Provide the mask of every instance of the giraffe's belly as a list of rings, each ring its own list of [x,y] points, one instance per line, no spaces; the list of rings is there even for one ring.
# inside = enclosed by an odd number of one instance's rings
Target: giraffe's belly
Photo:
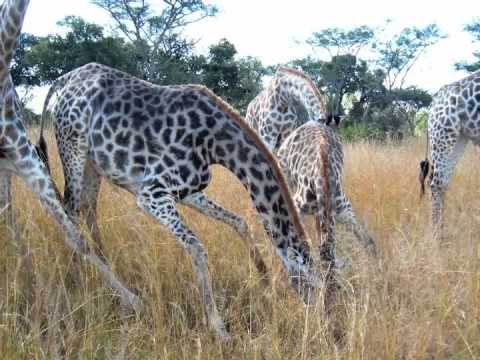
[[[111,182],[133,193],[140,191],[144,185],[153,181],[161,184],[165,191],[180,199],[190,194],[200,191],[207,187],[211,179],[211,173],[208,165],[204,162],[195,163],[190,160],[191,156],[188,155],[179,159],[174,157],[171,152],[165,151],[164,154],[140,153],[121,153],[101,151],[96,151],[90,152],[90,158],[97,172]]]

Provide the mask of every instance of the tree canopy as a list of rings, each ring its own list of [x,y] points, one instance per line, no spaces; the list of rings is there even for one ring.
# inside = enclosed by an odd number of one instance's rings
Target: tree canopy
[[[472,53],[476,60],[470,63],[465,61],[460,62],[455,65],[458,70],[465,70],[468,72],[474,72],[480,69],[480,50]],[[465,26],[464,29],[466,31],[473,37],[474,41],[480,43],[480,17]]]
[[[114,25],[110,30],[76,16],[68,16],[58,23],[63,28],[61,33],[40,37],[27,33],[23,34],[11,69],[16,82],[28,87],[48,84],[61,75],[89,62],[98,62],[124,71],[158,85],[190,83],[203,83],[243,113],[250,102],[262,89],[264,75],[272,73],[273,66],[266,69],[258,58],[240,57],[233,43],[225,39],[211,45],[206,53],[198,54],[194,40],[187,38],[184,31],[189,25],[216,15],[219,9],[203,0],[157,0],[154,8],[148,0],[90,0],[108,14]],[[428,92],[420,88],[405,85],[412,69],[425,51],[445,36],[434,23],[421,28],[407,27],[395,34],[387,36],[385,30],[364,25],[350,29],[326,28],[312,33],[306,42],[312,49],[311,55],[289,61],[286,65],[292,66],[307,73],[327,97],[327,111],[345,115],[344,127],[359,130],[362,134],[384,137],[386,133],[413,132],[417,112],[429,106],[432,98]],[[464,27],[473,37],[474,41],[480,41],[480,20],[476,19]],[[456,68],[472,71],[480,68],[480,52],[476,52],[477,61],[472,63],[458,63]]]

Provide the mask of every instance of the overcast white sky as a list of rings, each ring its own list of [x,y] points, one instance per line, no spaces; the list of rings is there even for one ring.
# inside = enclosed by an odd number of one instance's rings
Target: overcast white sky
[[[312,50],[307,46],[298,45],[298,41],[306,40],[313,32],[329,27],[351,28],[361,25],[382,26],[387,18],[392,20],[392,29],[400,29],[407,26],[415,26],[422,27],[434,21],[448,37],[431,48],[413,70],[407,81],[408,84],[415,84],[434,92],[442,85],[460,78],[465,74],[454,70],[453,64],[461,60],[471,60],[473,51],[480,51],[480,45],[472,43],[472,37],[461,30],[465,24],[480,16],[480,0],[456,0],[452,1],[414,0],[391,1],[387,0],[335,0],[331,1],[309,0],[207,0],[219,7],[220,11],[216,17],[192,25],[186,30],[189,37],[200,40],[198,47],[198,52],[206,52],[208,46],[225,37],[234,44],[241,56],[256,56],[267,66],[311,54]],[[68,15],[77,15],[85,19],[108,27],[111,23],[107,14],[99,8],[90,4],[88,0],[32,0],[25,20],[24,31],[39,35],[59,32],[56,22]]]

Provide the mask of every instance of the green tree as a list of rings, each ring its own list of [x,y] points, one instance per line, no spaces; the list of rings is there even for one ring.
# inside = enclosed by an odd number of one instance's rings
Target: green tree
[[[26,86],[33,86],[40,85],[40,80],[35,69],[34,64],[29,64],[27,59],[33,47],[37,45],[40,39],[31,34],[26,33],[22,33],[20,39],[19,43],[15,52],[11,68],[11,73],[15,83]]]
[[[337,28],[328,28],[318,32],[314,32],[311,37],[307,41],[308,44],[315,48],[320,48],[325,50],[329,53],[330,57],[341,55],[351,55],[358,56],[360,51],[371,43],[374,38],[374,29],[364,25],[349,30],[345,30]]]
[[[423,28],[413,27],[407,27],[386,41],[376,43],[376,49],[379,55],[376,64],[385,72],[385,85],[390,92],[394,87],[402,88],[409,73],[418,60],[425,52],[430,47],[445,37],[436,24],[429,24]]]
[[[180,72],[185,65],[185,60],[192,51],[194,43],[190,40],[184,39],[181,35],[182,30],[189,25],[216,14],[218,9],[214,6],[206,4],[204,0],[163,0],[154,7],[161,9],[159,13],[153,11],[149,2],[145,0],[91,0],[92,3],[107,11],[115,22],[118,30],[135,46],[135,59],[139,76],[150,81],[155,81],[160,71],[165,70],[162,62],[166,59],[170,60],[170,69],[178,64],[179,68],[174,70]]]
[[[371,45],[375,35],[374,30],[367,26],[360,26],[349,30],[345,30],[337,28],[328,28],[321,31],[313,33],[306,43],[313,47],[324,50],[328,53],[331,59],[330,61],[315,61],[310,58],[292,62],[293,65],[299,67],[315,79],[317,83],[324,91],[327,95],[327,105],[329,111],[339,114],[343,112],[342,105],[343,99],[346,94],[356,92],[359,88],[360,84],[360,80],[367,70],[367,63],[359,58],[359,54],[361,50]],[[313,69],[316,65],[317,70]]]
[[[329,61],[316,60],[309,57],[292,61],[289,65],[293,66],[300,69],[308,75],[324,93],[327,101],[327,111],[342,115],[344,111],[342,105],[345,95],[354,93],[359,90],[368,67],[366,62],[362,60],[358,60],[356,56],[348,54],[336,55]]]
[[[99,62],[131,73],[135,72],[135,64],[133,60],[133,47],[118,37],[104,36],[103,28],[95,24],[89,23],[78,17],[68,16],[58,24],[68,29],[65,35],[56,35],[38,38],[30,34],[23,34],[19,47],[20,51],[17,56],[13,69],[13,75],[17,84],[28,85],[39,85],[49,83],[63,74],[89,62]]]
[[[473,52],[473,54],[476,59],[474,62],[469,63],[464,61],[459,63],[455,64],[456,70],[465,70],[469,72],[474,72],[480,69],[480,51]],[[474,41],[480,42],[480,18],[475,20],[468,24],[464,27],[464,30],[470,33],[474,39]]]
[[[245,111],[248,104],[261,90],[261,78],[265,74],[265,70],[259,60],[254,58],[248,57],[236,59],[237,52],[233,44],[223,38],[219,43],[210,47],[209,53],[207,61],[203,67],[203,76],[202,83],[211,89],[218,95],[222,97],[228,102],[241,111]]]
[[[352,129],[345,132],[351,138],[355,138],[357,133],[370,136],[384,137],[386,133],[413,133],[415,113],[421,108],[429,105],[431,99],[428,93],[418,88],[404,88],[406,78],[418,60],[427,49],[443,37],[436,25],[432,24],[422,28],[406,28],[387,40],[379,41],[378,29],[362,26],[349,30],[330,28],[315,33],[307,40],[308,44],[329,54],[330,60],[318,60],[310,57],[292,61],[291,65],[301,69],[310,76],[326,95],[328,110],[337,113],[343,113],[344,98],[348,97],[349,112],[343,123]],[[362,59],[362,49],[369,50],[367,54],[371,60]]]

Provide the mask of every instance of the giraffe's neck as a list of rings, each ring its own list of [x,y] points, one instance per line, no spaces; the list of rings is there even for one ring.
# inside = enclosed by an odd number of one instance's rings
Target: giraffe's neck
[[[302,74],[290,69],[281,69],[277,72],[275,80],[275,91],[278,92],[280,97],[291,103],[301,103],[305,108],[309,115],[309,119],[315,121],[325,117],[326,108],[322,97],[318,89],[309,78]]]
[[[19,40],[20,35],[25,13],[29,3],[29,0],[6,0],[0,7],[0,89],[3,89],[5,83],[9,75],[9,67]]]
[[[301,275],[306,279],[312,281],[314,275],[309,246],[306,240],[306,234],[281,171],[274,157],[256,134],[245,122],[242,118],[219,99],[214,98],[220,108],[228,117],[216,127],[213,144],[210,148],[212,163],[218,163],[232,171],[248,190],[255,206],[263,221],[265,227],[273,242],[277,252],[290,275],[295,276]],[[210,97],[215,96],[210,93]]]

